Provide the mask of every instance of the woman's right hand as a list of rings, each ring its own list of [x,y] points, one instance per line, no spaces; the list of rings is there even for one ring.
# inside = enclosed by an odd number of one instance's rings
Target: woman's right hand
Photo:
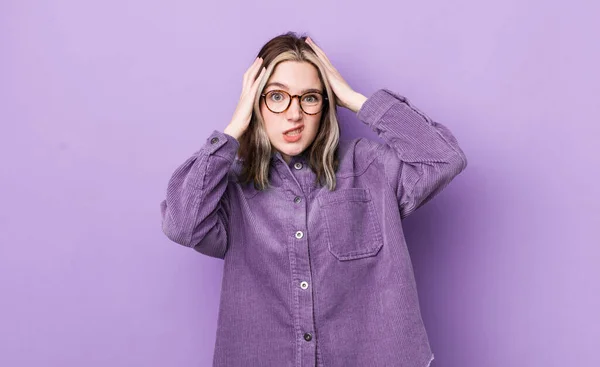
[[[246,130],[250,122],[252,116],[253,106],[259,84],[261,79],[265,72],[266,68],[262,67],[263,58],[257,57],[253,64],[250,67],[244,74],[243,79],[243,85],[241,95],[237,106],[231,121],[224,131],[224,133],[233,136],[237,141]],[[257,75],[260,69],[260,73]]]

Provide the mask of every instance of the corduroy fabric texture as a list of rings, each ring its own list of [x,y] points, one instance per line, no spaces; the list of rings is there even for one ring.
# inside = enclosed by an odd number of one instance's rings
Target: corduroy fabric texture
[[[161,202],[162,230],[171,240],[206,255],[224,259],[224,268],[213,366],[334,367],[369,366],[427,367],[434,358],[421,315],[412,265],[403,233],[402,220],[435,196],[466,168],[467,160],[456,139],[446,126],[434,121],[404,97],[387,89],[380,89],[367,99],[357,114],[359,121],[371,127],[384,143],[363,138],[341,141],[339,146],[340,166],[337,173],[337,188],[332,192],[314,183],[315,176],[303,155],[294,156],[288,165],[278,152],[271,157],[270,189],[261,192],[236,180],[242,163],[236,156],[240,144],[235,138],[217,130],[211,133],[199,150],[177,168],[168,182],[166,199]]]

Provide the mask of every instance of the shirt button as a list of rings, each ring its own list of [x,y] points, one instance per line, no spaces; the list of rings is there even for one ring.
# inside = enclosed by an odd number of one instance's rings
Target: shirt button
[[[303,233],[302,231],[298,231],[295,233],[295,237],[299,239],[303,237]]]
[[[299,203],[301,201],[301,197],[297,196],[294,198],[294,202],[297,203]]]
[[[312,339],[312,335],[310,333],[306,333],[304,334],[304,338],[306,341],[310,341]]]
[[[308,282],[304,281],[302,281],[300,285],[301,288],[303,289],[307,289],[308,287]]]
[[[301,162],[297,162],[294,164],[294,168],[297,170],[298,170],[302,169],[303,165]]]
[[[210,142],[212,144],[214,144],[218,142],[219,141],[218,137],[213,137]]]

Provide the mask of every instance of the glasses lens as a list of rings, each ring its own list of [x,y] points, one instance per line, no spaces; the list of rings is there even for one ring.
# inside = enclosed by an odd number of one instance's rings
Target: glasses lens
[[[310,93],[304,95],[301,102],[302,108],[306,113],[314,114],[320,111],[322,107],[323,103],[323,98],[320,94],[316,93]]]
[[[269,109],[275,112],[280,112],[284,111],[287,107],[289,103],[290,97],[289,95],[281,91],[270,91],[265,96],[266,102]]]

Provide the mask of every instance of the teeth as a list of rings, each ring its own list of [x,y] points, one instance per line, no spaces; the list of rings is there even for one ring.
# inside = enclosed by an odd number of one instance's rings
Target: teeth
[[[297,129],[289,132],[285,134],[290,136],[297,135],[302,131],[303,127],[301,127]]]

